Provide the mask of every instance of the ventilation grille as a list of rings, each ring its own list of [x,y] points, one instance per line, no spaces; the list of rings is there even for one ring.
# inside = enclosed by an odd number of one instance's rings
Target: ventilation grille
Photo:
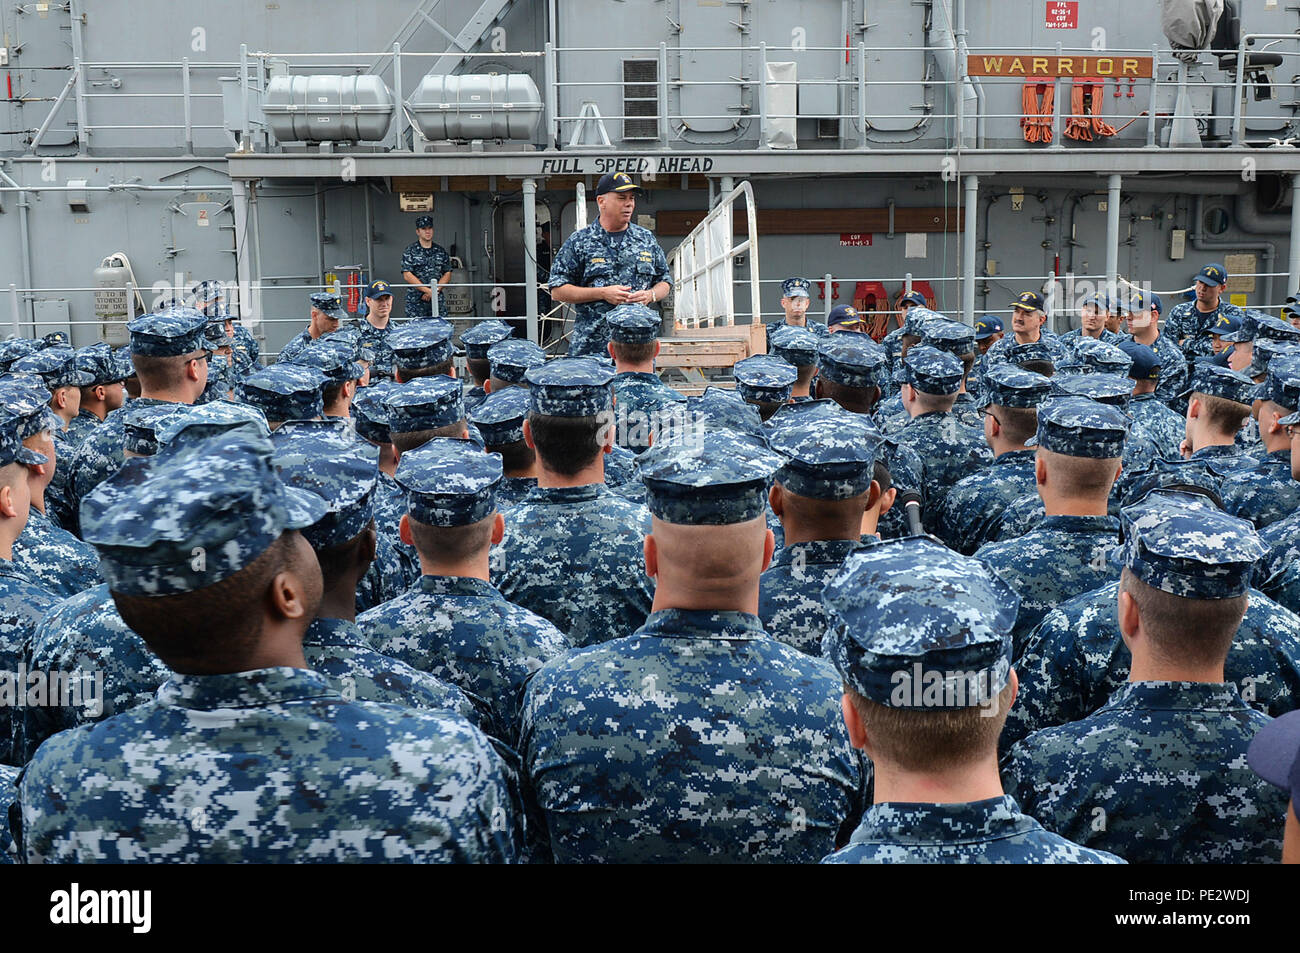
[[[623,69],[623,130],[623,140],[656,140],[658,136],[659,101],[658,94],[658,59],[627,59],[622,61]]]

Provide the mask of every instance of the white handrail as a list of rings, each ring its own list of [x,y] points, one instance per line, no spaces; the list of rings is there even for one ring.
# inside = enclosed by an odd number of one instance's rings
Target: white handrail
[[[728,326],[735,324],[733,293],[733,263],[738,254],[750,255],[749,275],[751,323],[761,323],[756,205],[750,182],[743,181],[719,201],[691,232],[668,256],[674,282],[675,315],[677,328]],[[743,195],[746,205],[748,238],[739,244],[733,244],[733,205]],[[715,234],[714,224],[725,218],[725,231],[720,235]],[[719,285],[721,307],[717,306],[719,298],[715,296],[715,283]]]

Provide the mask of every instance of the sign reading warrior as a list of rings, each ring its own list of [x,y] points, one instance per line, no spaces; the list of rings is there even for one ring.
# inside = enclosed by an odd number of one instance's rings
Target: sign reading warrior
[[[1121,77],[1126,78],[1149,78],[1153,76],[1153,58],[1148,56],[1083,55],[1041,56],[1030,54],[981,54],[968,56],[967,74],[977,76],[1007,76],[1025,78],[1087,77],[1092,78]]]

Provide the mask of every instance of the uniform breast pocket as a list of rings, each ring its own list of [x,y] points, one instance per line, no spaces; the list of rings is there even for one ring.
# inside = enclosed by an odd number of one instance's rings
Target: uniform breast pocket
[[[639,279],[647,280],[655,275],[657,271],[653,261],[638,261],[636,265],[636,273]]]
[[[598,263],[589,263],[586,267],[584,273],[584,281],[588,287],[604,287],[613,284],[612,278],[613,272],[612,266],[608,261]]]

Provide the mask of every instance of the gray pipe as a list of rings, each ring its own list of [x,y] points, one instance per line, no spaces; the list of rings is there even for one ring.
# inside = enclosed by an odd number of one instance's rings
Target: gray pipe
[[[968,174],[965,178],[965,208],[962,292],[962,321],[969,326],[974,326],[976,240],[978,228],[978,176]]]
[[[1292,176],[1293,193],[1289,242],[1289,283],[1287,287],[1288,293],[1300,287],[1300,203],[1295,196],[1300,196],[1300,173]]]
[[[18,201],[20,212],[18,219],[24,288],[23,298],[28,319],[34,327],[34,316],[30,290],[33,286],[32,265],[30,246],[29,221],[30,200],[26,192],[19,192]],[[0,179],[12,187],[20,188],[17,182],[1,169]]]
[[[1118,250],[1122,175],[1112,173],[1108,178],[1106,270],[1106,294],[1112,298],[1116,297],[1118,266]]]
[[[1123,186],[1124,193],[1202,194],[1219,196],[1239,194],[1248,190],[1249,184],[1234,178],[1204,175],[1159,177],[1148,175],[1132,175],[1126,177]],[[993,186],[1013,185],[1025,187],[1027,194],[1030,189],[1059,188],[1075,191],[1083,188],[1086,195],[1089,191],[1082,185],[1083,176],[1030,175],[1032,176],[999,178],[994,181]],[[1099,178],[1094,192],[1104,192],[1104,183]]]
[[[1262,271],[1267,275],[1261,280],[1263,304],[1267,306],[1273,302],[1272,291],[1273,280],[1271,273],[1274,269],[1277,251],[1275,243],[1270,241],[1208,240],[1201,237],[1200,232],[1204,215],[1204,196],[1197,195],[1194,208],[1194,219],[1189,230],[1189,239],[1194,249],[1206,251],[1229,251],[1256,250],[1262,252]]]
[[[526,329],[528,340],[540,344],[538,323],[537,266],[535,251],[535,237],[537,229],[536,208],[536,181],[532,177],[523,179],[524,247],[524,270]]]
[[[1283,214],[1264,214],[1257,210],[1253,194],[1244,188],[1236,196],[1233,209],[1234,223],[1242,232],[1254,235],[1285,235],[1290,234],[1293,215]],[[1296,204],[1293,192],[1293,213]]]

